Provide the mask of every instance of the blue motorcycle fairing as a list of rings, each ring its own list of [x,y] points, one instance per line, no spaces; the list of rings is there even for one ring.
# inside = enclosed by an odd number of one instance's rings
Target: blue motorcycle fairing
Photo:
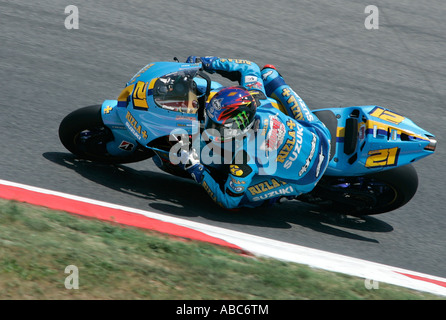
[[[158,78],[167,74],[173,73],[182,70],[187,70],[194,69],[198,71],[201,67],[201,63],[189,63],[167,62],[158,62],[154,63],[150,63],[144,67],[139,71],[127,82],[126,87],[138,81],[149,82],[153,79]]]
[[[107,143],[107,150],[109,154],[120,157],[124,157],[132,153],[136,150],[137,142],[134,137],[130,135],[128,130],[126,126],[122,123],[121,119],[117,111],[117,100],[105,100],[102,105],[101,114],[104,125],[112,131],[114,138],[114,140]]]
[[[137,142],[145,146],[153,140],[162,136],[167,136],[176,128],[181,128],[191,133],[191,122],[197,119],[197,114],[165,109],[156,104],[151,91],[157,79],[163,76],[176,73],[180,71],[189,72],[193,74],[199,71],[201,64],[181,64],[177,62],[159,62],[148,64],[132,77],[123,90],[117,100],[105,100],[102,107],[102,115],[104,123],[114,134],[115,140],[108,143],[106,148],[110,154],[118,156],[127,154],[133,151],[130,147],[123,150],[121,144],[127,145],[127,142],[136,145]],[[194,80],[199,92],[206,92],[207,80],[195,76]],[[211,90],[218,90],[222,85],[213,81],[211,83]],[[135,105],[135,98],[139,99],[138,103],[144,102],[143,104]],[[137,91],[144,87],[144,91]]]
[[[336,149],[325,174],[333,176],[349,176],[362,175],[412,163],[432,154],[436,148],[429,147],[432,143],[436,143],[432,134],[416,125],[413,121],[384,107],[370,105],[368,106],[357,106],[342,108],[335,108],[314,110],[314,112],[328,110],[336,115],[337,122],[336,139],[332,139],[336,144]]]

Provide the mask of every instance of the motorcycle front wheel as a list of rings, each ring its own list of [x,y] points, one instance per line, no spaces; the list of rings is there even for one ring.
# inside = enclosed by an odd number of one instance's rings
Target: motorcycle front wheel
[[[81,158],[98,162],[109,163],[128,163],[140,161],[147,159],[154,155],[152,151],[139,145],[134,152],[124,157],[120,157],[109,154],[106,147],[107,142],[115,140],[110,129],[105,126],[102,120],[101,113],[101,105],[93,105],[78,109],[70,113],[61,122],[59,128],[59,137],[64,147],[72,153]]]

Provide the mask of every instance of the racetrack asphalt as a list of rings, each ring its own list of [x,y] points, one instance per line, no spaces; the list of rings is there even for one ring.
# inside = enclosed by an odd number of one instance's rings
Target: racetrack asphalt
[[[68,15],[64,10],[68,3],[52,0],[33,1],[0,1],[0,31],[1,123],[0,158],[2,179],[146,210],[328,251],[446,278],[446,173],[442,140],[446,135],[444,110],[446,98],[446,35],[444,23],[446,7],[441,0],[425,2],[401,1],[373,1],[379,12],[379,29],[369,30],[365,27],[367,1],[232,1],[118,1],[114,0],[76,1],[79,12],[79,29],[66,29],[64,22]],[[312,109],[329,107],[376,104],[387,107],[407,117],[437,137],[439,144],[435,154],[414,164],[419,174],[419,189],[412,201],[402,208],[389,213],[358,219],[315,212],[315,207],[294,201],[269,209],[228,212],[216,207],[203,190],[191,181],[170,176],[158,170],[151,160],[129,165],[113,166],[96,164],[76,159],[60,144],[57,132],[60,121],[74,109],[116,98],[128,80],[149,62],[178,58],[184,61],[188,55],[216,55],[221,57],[249,59],[260,65],[274,64],[287,81]]]

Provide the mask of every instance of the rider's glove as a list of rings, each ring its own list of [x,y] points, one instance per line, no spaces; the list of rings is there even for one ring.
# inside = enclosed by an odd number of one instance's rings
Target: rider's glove
[[[202,177],[204,169],[204,166],[200,163],[198,154],[194,148],[191,148],[189,151],[184,149],[180,149],[179,155],[180,161],[180,165],[183,169],[189,173],[196,182],[201,183],[203,177]]]
[[[184,170],[188,172],[196,182],[201,183],[203,176],[204,166],[200,162],[198,154],[194,148],[189,149],[189,139],[187,135],[184,135],[177,137],[173,134],[170,139],[177,142],[181,148],[179,150],[177,155],[180,161],[179,166]]]
[[[197,63],[201,62],[200,58],[197,56],[190,56],[186,59],[186,63]]]
[[[186,61],[186,63],[202,63],[204,70],[208,71],[212,71],[211,67],[213,62],[218,59],[218,57],[212,56],[201,57],[195,56],[189,56]]]

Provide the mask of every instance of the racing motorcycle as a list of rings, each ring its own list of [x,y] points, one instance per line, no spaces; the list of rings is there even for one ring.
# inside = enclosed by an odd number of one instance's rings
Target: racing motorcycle
[[[170,153],[176,141],[170,138],[172,131],[180,128],[192,135],[193,122],[202,124],[204,120],[204,109],[212,94],[223,86],[203,71],[201,64],[180,63],[176,58],[176,62],[157,62],[146,65],[128,81],[117,99],[104,101],[101,105],[88,106],[71,112],[60,123],[59,136],[62,143],[70,152],[83,159],[114,164],[121,164],[142,161],[153,157],[157,166],[166,172],[182,177],[191,177],[180,167],[171,161]],[[321,206],[332,212],[354,215],[370,215],[392,211],[406,204],[415,195],[418,185],[418,177],[412,163],[434,153],[437,142],[432,134],[421,128],[408,118],[384,107],[372,105],[318,109],[312,111],[326,126],[331,133],[331,149],[329,165],[321,180],[311,192],[298,196],[297,200]],[[274,100],[270,98],[273,106],[283,112],[287,112]],[[219,170],[209,165],[210,170]],[[193,79],[188,82],[184,79]]]

